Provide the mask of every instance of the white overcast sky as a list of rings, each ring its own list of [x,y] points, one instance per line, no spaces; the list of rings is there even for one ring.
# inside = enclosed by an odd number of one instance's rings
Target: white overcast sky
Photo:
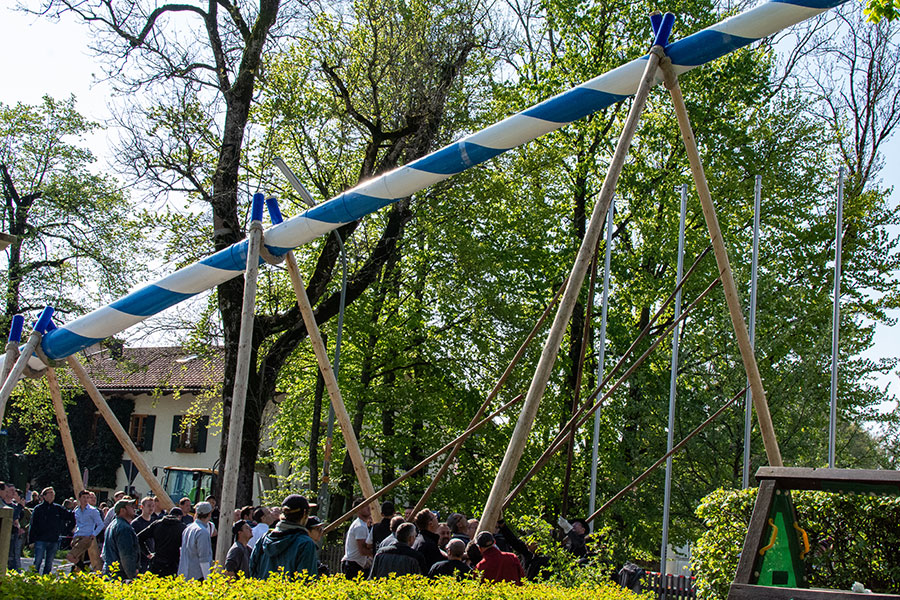
[[[102,121],[109,115],[107,108],[108,88],[102,83],[95,83],[94,74],[101,75],[103,70],[95,63],[86,46],[87,29],[68,20],[54,21],[41,19],[0,7],[0,82],[0,101],[8,105],[18,102],[37,103],[45,93],[63,99],[72,93],[76,95],[80,112],[91,119]],[[874,359],[897,356],[900,352],[900,325],[892,327],[881,325],[877,328],[875,345],[866,355]],[[900,202],[900,169],[896,167],[900,152],[900,135],[895,135],[886,149],[887,166],[882,173],[885,184],[894,186],[892,204],[896,207]],[[101,159],[109,153],[105,136],[101,134],[90,140],[91,146]],[[900,382],[896,373],[879,381],[881,385],[890,385],[894,393],[900,393]],[[831,332],[821,332],[829,337]]]

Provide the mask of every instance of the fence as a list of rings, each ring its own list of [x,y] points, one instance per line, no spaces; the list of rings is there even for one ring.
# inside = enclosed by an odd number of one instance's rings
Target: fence
[[[695,584],[695,578],[681,575],[678,576],[669,574],[664,577],[658,572],[647,572],[643,582],[643,591],[651,591],[657,594],[658,600],[692,600],[697,598]]]

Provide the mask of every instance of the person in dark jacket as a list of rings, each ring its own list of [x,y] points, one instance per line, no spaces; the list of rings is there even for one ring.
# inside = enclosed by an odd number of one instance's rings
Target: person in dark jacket
[[[160,576],[173,576],[177,574],[179,564],[183,530],[187,527],[182,522],[183,514],[181,508],[175,507],[165,516],[154,521],[137,535],[142,547],[142,550],[150,555],[149,571]],[[147,543],[152,540],[154,549],[151,554],[147,548]]]
[[[138,575],[139,553],[139,545],[137,537],[131,523],[135,516],[135,509],[133,500],[124,499],[118,501],[111,510],[115,512],[116,517],[106,530],[102,552],[104,575],[130,580],[134,579]]]
[[[416,527],[411,523],[402,523],[395,532],[396,542],[382,549],[376,554],[369,579],[386,577],[393,573],[398,575],[415,574],[427,574],[427,570],[424,555],[410,547],[416,536]]]
[[[395,514],[395,507],[393,502],[389,501],[384,501],[381,506],[382,520],[372,526],[372,531],[373,548],[377,549],[383,540],[392,534],[391,523],[392,518]]]
[[[419,533],[412,546],[414,550],[419,551],[425,557],[426,569],[422,572],[426,574],[435,563],[445,560],[445,556],[441,551],[439,547],[439,537],[437,533],[439,523],[437,517],[429,509],[423,509],[415,516],[415,523]]]
[[[40,494],[42,502],[34,508],[30,525],[28,542],[34,544],[34,567],[37,572],[45,575],[51,572],[54,558],[59,547],[60,537],[74,526],[74,516],[58,504],[54,504],[55,490],[51,487],[47,487]]]
[[[480,572],[483,580],[491,582],[511,582],[519,585],[525,574],[520,561],[515,554],[503,552],[496,547],[494,536],[489,532],[483,531],[475,538],[482,555],[482,559],[476,566],[476,570]]]
[[[240,520],[233,525],[232,529],[234,541],[226,556],[224,567],[226,576],[237,577],[241,576],[245,577],[250,573],[249,562],[251,551],[247,544],[252,536],[252,528],[248,520]]]
[[[433,578],[443,576],[453,576],[460,580],[470,575],[472,571],[471,567],[463,561],[466,550],[466,545],[461,539],[454,539],[449,542],[447,546],[448,559],[435,563],[428,572],[428,576]]]
[[[318,575],[318,549],[305,526],[309,517],[310,509],[317,506],[309,503],[306,497],[293,494],[283,500],[281,519],[274,529],[270,530],[254,547],[250,559],[250,576],[261,579],[267,579],[270,574],[282,567],[287,575],[306,572],[311,576]]]

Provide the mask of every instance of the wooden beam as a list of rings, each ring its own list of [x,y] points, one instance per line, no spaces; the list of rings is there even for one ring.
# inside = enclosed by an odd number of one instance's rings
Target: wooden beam
[[[344,438],[345,444],[364,497],[368,498],[375,495],[375,490],[363,459],[357,438],[347,411],[319,329],[293,252],[289,251],[285,257],[285,261],[297,302],[327,390]],[[382,518],[379,505],[376,501],[371,507],[374,522],[379,522]]]
[[[59,427],[60,434],[68,468],[72,481],[74,493],[76,497],[80,491],[84,489],[84,485],[64,406],[59,384],[55,371],[51,366],[46,369],[46,376],[56,419]]]
[[[138,469],[139,473],[149,485],[154,495],[158,497],[164,508],[168,510],[174,507],[172,500],[154,475],[141,454],[127,433],[90,377],[85,368],[73,354],[66,358],[67,363],[74,373],[119,442],[130,459]]]
[[[232,544],[231,528],[234,522],[233,510],[236,504],[237,486],[240,463],[240,454],[246,408],[246,399],[250,367],[260,251],[263,233],[261,221],[256,219],[251,222],[248,233],[248,246],[243,294],[243,301],[239,334],[235,380],[232,397],[225,461],[222,471],[222,487],[220,507],[219,532],[215,553],[215,559],[220,565],[224,565],[227,553]],[[260,201],[254,197],[254,203]]]
[[[646,67],[638,88],[595,205],[583,240],[577,255],[563,296],[546,340],[520,415],[482,513],[479,526],[479,531],[493,531],[501,512],[505,496],[508,492],[534,423],[539,405],[557,358],[560,346],[593,256],[615,188],[651,87],[655,82],[658,64],[664,56],[663,48],[655,45],[650,51]]]
[[[747,328],[722,235],[690,121],[678,81],[670,60],[666,58],[660,65],[664,78],[665,85],[670,93],[703,212],[709,231],[729,312],[742,359],[751,388],[753,403],[756,410],[769,464],[773,466],[783,466],[782,460],[754,351]]]

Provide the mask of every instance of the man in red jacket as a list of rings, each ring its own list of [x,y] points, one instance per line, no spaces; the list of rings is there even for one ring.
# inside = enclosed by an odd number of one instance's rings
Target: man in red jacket
[[[483,531],[476,536],[476,542],[482,554],[482,560],[477,564],[476,569],[481,575],[483,580],[493,582],[510,582],[520,585],[525,575],[521,563],[515,554],[501,551],[496,547],[494,536],[489,532]]]

